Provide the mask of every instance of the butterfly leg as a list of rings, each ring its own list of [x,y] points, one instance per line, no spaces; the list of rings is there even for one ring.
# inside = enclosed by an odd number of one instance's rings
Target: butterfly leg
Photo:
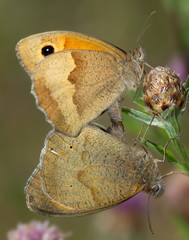
[[[113,135],[121,139],[122,141],[124,138],[124,129],[122,113],[120,103],[119,101],[116,101],[109,107],[107,111],[112,123],[112,126],[107,129],[108,132]]]

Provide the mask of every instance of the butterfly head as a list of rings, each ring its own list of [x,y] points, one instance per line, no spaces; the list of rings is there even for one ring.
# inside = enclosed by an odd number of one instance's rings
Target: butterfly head
[[[143,48],[140,46],[140,47],[135,49],[131,52],[132,54],[133,59],[141,63],[143,63],[145,57],[145,53]]]

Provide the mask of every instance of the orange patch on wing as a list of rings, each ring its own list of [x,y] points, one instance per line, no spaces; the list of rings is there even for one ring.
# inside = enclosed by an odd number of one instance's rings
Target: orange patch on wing
[[[61,155],[65,156],[69,155],[67,153],[63,152],[56,151],[57,153]]]
[[[103,51],[107,52],[107,48],[105,48],[101,46],[98,44],[92,42],[88,40],[81,39],[74,37],[65,37],[64,50],[69,49],[85,49],[90,50]]]

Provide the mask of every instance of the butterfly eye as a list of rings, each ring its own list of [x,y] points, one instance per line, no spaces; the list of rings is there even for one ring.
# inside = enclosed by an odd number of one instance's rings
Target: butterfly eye
[[[160,181],[158,182],[153,186],[151,190],[154,197],[154,198],[158,198],[159,197],[163,194],[164,190],[164,187],[163,182]]]
[[[41,52],[43,56],[46,56],[51,54],[54,53],[54,47],[50,45],[43,47]]]

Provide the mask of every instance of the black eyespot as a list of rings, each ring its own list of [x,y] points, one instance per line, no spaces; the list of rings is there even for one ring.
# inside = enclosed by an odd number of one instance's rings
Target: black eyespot
[[[41,51],[42,55],[45,56],[49,55],[53,53],[54,53],[54,47],[50,45],[43,47]]]
[[[72,147],[74,146],[70,145],[70,149],[74,148]]]

